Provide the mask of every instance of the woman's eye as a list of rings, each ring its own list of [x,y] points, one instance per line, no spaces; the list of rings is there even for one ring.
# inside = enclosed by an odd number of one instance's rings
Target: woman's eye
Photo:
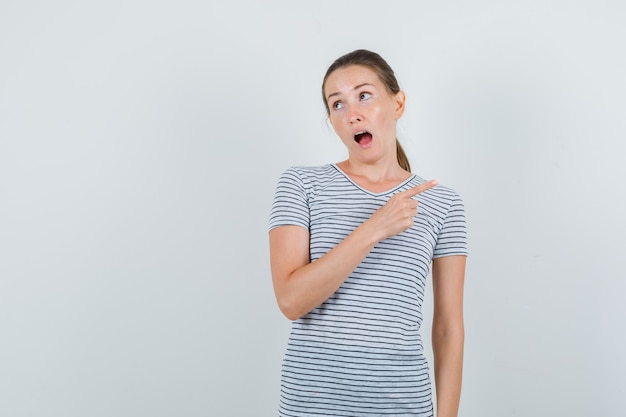
[[[333,106],[332,106],[334,110],[338,110],[342,108],[343,108],[343,103],[339,102],[337,102],[333,103]]]
[[[366,92],[362,92],[364,93],[361,93],[359,97],[360,97],[361,100],[366,100],[370,98],[371,98],[371,94]]]

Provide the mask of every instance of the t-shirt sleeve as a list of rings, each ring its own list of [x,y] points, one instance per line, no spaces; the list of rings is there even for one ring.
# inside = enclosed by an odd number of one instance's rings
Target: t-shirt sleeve
[[[288,168],[280,177],[277,184],[270,214],[269,225],[269,230],[279,226],[290,225],[297,225],[309,229],[309,222],[310,216],[307,191],[303,179],[295,168]]]
[[[465,212],[462,199],[456,194],[454,194],[452,201],[437,239],[433,255],[433,258],[456,255],[468,255],[466,225]]]

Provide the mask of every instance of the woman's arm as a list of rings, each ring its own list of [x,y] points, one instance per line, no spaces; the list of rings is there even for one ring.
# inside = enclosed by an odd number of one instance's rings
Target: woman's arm
[[[412,197],[436,185],[438,183],[433,180],[396,194],[383,206],[335,247],[314,262],[310,262],[309,245],[309,231],[299,226],[282,226],[272,229],[269,234],[270,242],[270,260],[274,290],[280,309],[287,318],[294,320],[316,308],[335,292],[378,242],[386,238],[397,234],[412,226],[418,203]]]
[[[433,279],[434,309],[432,332],[432,338],[434,358],[434,368],[437,399],[437,417],[457,417],[461,390],[464,341],[463,303],[463,291],[466,260],[466,256],[447,256],[433,260]]]
[[[377,242],[377,238],[362,225],[334,248],[315,262],[310,263],[309,246],[309,231],[299,226],[281,226],[270,231],[270,258],[273,282],[275,293],[279,307],[287,318],[294,320],[312,310],[332,295],[365,257]]]

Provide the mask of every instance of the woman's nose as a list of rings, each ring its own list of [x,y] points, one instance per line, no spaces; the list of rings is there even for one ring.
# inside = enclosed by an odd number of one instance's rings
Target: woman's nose
[[[349,120],[350,124],[354,124],[355,123],[360,122],[364,119],[362,119],[362,115],[353,109],[351,109],[349,115]]]

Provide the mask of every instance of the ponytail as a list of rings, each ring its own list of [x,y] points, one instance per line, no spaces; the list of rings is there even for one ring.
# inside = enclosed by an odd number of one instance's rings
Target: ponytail
[[[401,167],[402,168],[410,173],[411,171],[410,164],[405,152],[400,143],[396,138],[396,140],[397,158],[398,162]]]

